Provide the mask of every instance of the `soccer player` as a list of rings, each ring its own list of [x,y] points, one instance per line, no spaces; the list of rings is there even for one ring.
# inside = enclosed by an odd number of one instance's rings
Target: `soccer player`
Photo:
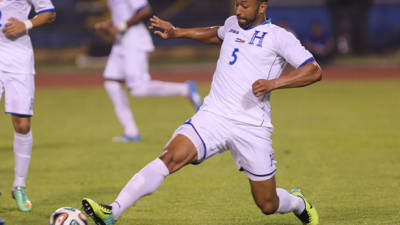
[[[236,0],[236,16],[229,17],[223,26],[204,28],[176,28],[171,24],[156,17],[151,18],[151,28],[158,30],[154,32],[165,39],[176,38],[187,38],[210,44],[222,44],[219,58],[209,94],[205,99],[201,108],[196,114],[177,129],[161,155],[137,173],[133,177],[122,190],[115,201],[109,205],[98,204],[92,200],[85,197],[82,201],[83,210],[99,225],[112,225],[126,209],[130,207],[139,199],[154,192],[167,176],[190,164],[198,164],[211,157],[229,149],[239,170],[244,171],[248,178],[255,202],[264,214],[285,213],[293,212],[304,224],[319,224],[319,219],[316,209],[309,203],[300,190],[296,189],[289,192],[281,188],[276,188],[275,177],[276,170],[271,140],[270,138],[273,128],[270,117],[271,109],[269,100],[272,91],[284,88],[291,88],[307,86],[321,79],[322,71],[311,55],[290,32],[272,24],[270,19],[266,19],[267,0]],[[287,62],[297,69],[284,76],[279,76]]]
[[[0,101],[3,91],[5,94],[5,112],[11,114],[11,118],[14,128],[14,143],[13,147],[15,162],[15,178],[13,186],[12,194],[17,203],[18,209],[25,212],[32,210],[32,205],[26,193],[26,179],[31,157],[32,145],[31,118],[33,114],[34,90],[34,58],[32,46],[28,32],[30,29],[35,28],[44,24],[53,22],[55,19],[55,10],[53,5],[50,0],[9,0],[0,2]],[[33,5],[37,15],[31,19],[27,19]]]
[[[106,37],[111,37],[115,39],[104,73],[105,82],[104,86],[113,103],[116,114],[124,129],[124,135],[113,138],[113,140],[118,142],[139,141],[141,140],[137,126],[130,108],[128,98],[123,89],[123,84],[125,83],[131,95],[135,97],[180,95],[189,98],[197,111],[201,105],[201,97],[198,92],[196,83],[192,81],[185,83],[176,83],[151,80],[149,73],[149,54],[154,48],[150,34],[143,21],[152,15],[152,9],[147,0],[128,0],[120,1],[108,0],[108,5],[111,11],[112,21],[107,21],[98,23],[94,26],[99,34]]]

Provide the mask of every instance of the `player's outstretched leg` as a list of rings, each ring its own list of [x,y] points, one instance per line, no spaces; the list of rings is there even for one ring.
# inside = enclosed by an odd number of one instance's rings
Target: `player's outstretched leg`
[[[92,200],[85,197],[82,201],[82,208],[86,214],[92,218],[97,225],[113,225],[115,224],[115,220],[112,213],[112,209],[111,206],[106,205],[102,204],[99,204]]]
[[[198,91],[196,83],[193,81],[188,81],[184,83],[167,82],[155,80],[152,80],[147,82],[143,82],[139,84],[133,84],[129,87],[131,95],[135,97],[142,97],[157,96],[161,97],[172,96],[181,96],[186,97],[189,99],[196,111],[199,109],[202,103],[202,98]]]
[[[16,200],[17,206],[20,211],[27,212],[32,210],[32,206],[31,202],[28,198],[25,187],[14,187],[12,191],[12,197]]]
[[[197,150],[191,141],[186,137],[182,135],[176,135],[167,146],[161,156],[149,163],[137,173],[130,180],[121,191],[115,201],[109,205],[103,205],[99,204],[85,197],[82,202],[82,209],[95,221],[97,225],[113,225],[118,219],[123,212],[129,208],[136,202],[143,197],[151,194],[156,191],[167,176],[172,173],[178,170],[184,166],[197,160]]]
[[[304,201],[305,205],[305,209],[299,214],[294,214],[304,223],[302,224],[314,225],[318,225],[319,223],[319,217],[315,207],[312,206],[307,200],[301,191],[302,190],[297,189],[293,189],[291,192],[291,194],[300,198]]]

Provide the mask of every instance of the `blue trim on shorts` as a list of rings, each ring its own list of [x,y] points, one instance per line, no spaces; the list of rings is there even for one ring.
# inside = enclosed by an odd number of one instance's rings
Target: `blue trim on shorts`
[[[5,112],[6,114],[15,115],[13,116],[27,117],[32,117],[33,115],[26,114],[22,114],[10,112]]]
[[[49,12],[53,12],[57,11],[53,8],[54,9],[47,9],[40,11],[36,13],[37,15],[43,13]]]
[[[309,58],[302,63],[298,68],[299,68],[305,65],[310,62],[315,61],[315,58],[313,57],[311,57]]]
[[[255,174],[251,172],[249,172],[249,171],[242,168],[239,170],[244,171],[254,176],[259,177],[267,177],[273,175],[276,171],[278,169],[276,169],[270,173],[266,174],[260,174],[262,175]]]
[[[190,125],[194,130],[200,139],[203,145],[204,149],[204,154],[201,160],[199,160],[196,162],[195,162],[191,164],[197,165],[201,163],[201,162],[205,160],[207,153],[207,149],[206,145],[204,141],[193,124],[191,122],[192,119],[190,119],[183,124],[185,124]]]

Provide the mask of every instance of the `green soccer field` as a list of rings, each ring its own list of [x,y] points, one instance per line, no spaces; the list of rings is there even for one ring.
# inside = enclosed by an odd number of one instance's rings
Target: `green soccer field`
[[[278,186],[286,189],[301,188],[319,212],[322,225],[387,225],[400,224],[400,174],[400,81],[330,81],[302,89],[282,90],[276,91],[272,97],[273,112],[272,116],[275,127],[273,138],[278,170],[277,175]],[[131,99],[131,104],[144,141],[137,143],[112,143],[111,138],[122,133],[110,102],[103,88],[74,88],[38,89],[36,94],[35,115],[33,122],[34,146],[28,183],[28,193],[33,203],[33,211],[29,213],[20,213],[10,195],[13,178],[13,157],[12,146],[13,134],[9,116],[0,115],[0,186],[4,194],[0,198],[0,218],[5,219],[7,225],[47,225],[50,214],[59,207],[68,206],[79,208],[82,197],[89,197],[101,202],[111,203],[131,176],[149,162],[158,156],[174,130],[194,113],[187,100],[179,97],[161,98]],[[136,225],[214,225],[218,224],[241,225],[293,225],[300,224],[294,215],[281,215],[265,216],[258,210],[251,196],[248,182],[244,173],[238,172],[230,154],[226,153],[208,160],[199,166],[189,166],[166,179],[157,192],[141,200],[124,214],[117,224]],[[207,94],[208,86],[202,85],[202,95]],[[3,101],[0,112],[5,111]]]

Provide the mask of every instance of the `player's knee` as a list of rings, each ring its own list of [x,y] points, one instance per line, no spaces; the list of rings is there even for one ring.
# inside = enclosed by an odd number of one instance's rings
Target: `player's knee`
[[[175,172],[180,169],[188,163],[188,158],[190,158],[189,154],[185,151],[183,149],[179,149],[179,147],[175,147],[171,146],[166,148],[165,149],[163,153],[160,157],[160,158],[166,165],[170,172],[171,173]]]
[[[29,133],[30,129],[31,129],[30,124],[29,122],[20,122],[15,125],[15,130],[16,132],[21,134],[25,134]]]
[[[105,80],[104,83],[104,87],[108,92],[113,91],[118,91],[123,88],[122,85],[122,83],[117,81],[111,80]]]
[[[165,149],[163,153],[160,157],[160,159],[164,162],[168,169],[169,169],[170,173],[172,173],[177,170],[177,166],[179,163],[179,159],[178,155],[174,149]]]
[[[260,209],[264,214],[269,215],[273,214],[277,211],[279,206],[279,202],[274,200],[266,200],[257,204]]]

